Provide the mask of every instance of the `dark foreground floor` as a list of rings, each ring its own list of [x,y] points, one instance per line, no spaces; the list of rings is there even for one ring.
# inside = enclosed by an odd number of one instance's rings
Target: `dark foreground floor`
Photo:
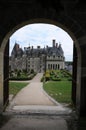
[[[8,118],[7,122],[5,122],[5,123],[0,129],[1,130],[67,130],[67,124],[65,120],[63,118],[57,117],[42,116],[38,117],[40,116],[16,116],[14,117]]]
[[[82,118],[78,120],[78,119],[71,115],[72,116],[58,115],[46,115],[38,113],[39,114],[35,113],[37,114],[26,114],[28,115],[22,114],[16,114],[12,115],[14,114],[10,115],[9,114],[7,115],[8,114],[4,115],[6,114],[0,116],[0,130],[86,130],[86,118]]]

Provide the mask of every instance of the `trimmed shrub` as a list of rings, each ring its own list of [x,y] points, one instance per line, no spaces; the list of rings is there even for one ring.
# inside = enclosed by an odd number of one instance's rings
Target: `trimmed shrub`
[[[45,75],[45,79],[46,81],[50,80],[50,75],[47,71]]]

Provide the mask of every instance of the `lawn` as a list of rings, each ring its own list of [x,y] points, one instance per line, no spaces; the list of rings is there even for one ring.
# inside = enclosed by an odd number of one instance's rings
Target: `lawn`
[[[57,101],[61,103],[71,103],[71,92],[72,82],[70,81],[47,81],[49,82],[45,82],[44,85],[44,90],[52,97]]]
[[[23,88],[27,85],[28,85],[28,83],[20,82],[9,82],[9,94],[13,94],[14,96]]]

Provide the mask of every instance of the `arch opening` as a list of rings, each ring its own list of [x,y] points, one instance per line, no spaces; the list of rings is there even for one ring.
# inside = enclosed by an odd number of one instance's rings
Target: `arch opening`
[[[80,72],[80,68],[81,58],[80,51],[77,40],[76,39],[72,33],[64,27],[58,23],[53,22],[55,21],[44,20],[44,22],[47,21],[45,22],[51,24],[52,22],[54,26],[55,24],[57,27],[57,25],[62,28],[66,31],[68,32],[68,35],[69,33],[72,38],[75,45],[75,47],[77,51],[77,58],[78,56],[77,62],[75,66],[77,66],[76,69],[77,67],[77,72],[75,73],[76,77],[76,83],[78,80],[79,86],[80,84],[80,75],[77,75],[78,69]],[[15,30],[27,24],[29,22],[24,22],[23,24],[19,25],[10,32],[9,32],[3,41],[3,43],[1,47],[1,49],[4,55],[6,44],[7,46],[7,40],[8,42],[9,38],[13,33],[13,32],[17,31]],[[40,23],[42,22],[43,24],[43,19],[41,20],[32,20],[36,22],[35,23],[41,22]],[[77,92],[77,89],[76,92],[74,100],[75,100],[77,95],[76,96]],[[30,20],[29,24],[32,23],[31,24],[35,22],[32,22]],[[60,66],[58,63],[58,68],[60,68]],[[78,86],[77,82],[76,85]],[[53,67],[54,69],[54,64]],[[79,64],[78,65],[78,63],[79,63]],[[3,86],[3,85],[2,84],[2,86]]]

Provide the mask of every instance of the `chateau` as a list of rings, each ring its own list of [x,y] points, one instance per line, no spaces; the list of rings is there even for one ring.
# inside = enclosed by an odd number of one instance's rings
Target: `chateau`
[[[14,70],[18,69],[16,70],[27,70],[27,72],[28,72],[33,69],[36,72],[43,72],[48,69],[52,70],[59,69],[64,69],[65,65],[65,59],[63,50],[61,46],[62,45],[55,42],[57,41],[53,40],[52,41],[52,47],[47,46],[43,48],[42,48],[39,46],[37,46],[37,48],[32,47],[34,46],[24,47],[24,50],[18,46],[20,45],[16,43],[15,44],[11,53],[11,55],[9,59],[10,59],[9,62],[10,70],[14,71]]]

